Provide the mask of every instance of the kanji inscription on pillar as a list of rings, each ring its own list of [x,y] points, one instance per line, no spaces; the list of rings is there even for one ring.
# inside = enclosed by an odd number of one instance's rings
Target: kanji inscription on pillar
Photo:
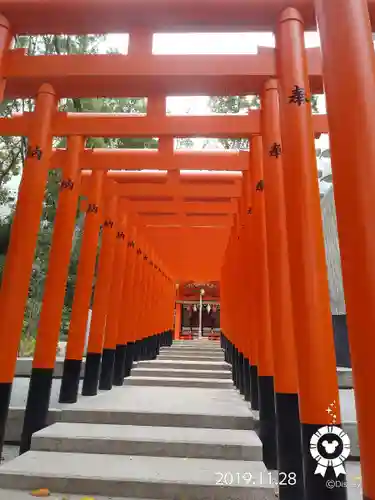
[[[310,99],[306,96],[306,92],[304,88],[300,87],[297,85],[295,85],[292,91],[292,93],[289,97],[289,103],[293,104],[297,104],[299,106],[306,103],[310,102]]]
[[[43,155],[43,153],[39,146],[36,146],[34,147],[30,145],[28,148],[27,153],[27,158],[36,158],[37,160],[41,160]]]
[[[69,178],[67,179],[63,179],[61,182],[60,189],[63,190],[73,190],[74,186],[74,182]]]
[[[90,203],[88,206],[87,213],[93,213],[97,214],[99,209],[98,205]]]
[[[256,191],[262,192],[263,190],[264,192],[264,182],[265,181],[261,180],[257,183],[256,187]]]
[[[280,144],[275,142],[270,148],[269,152],[269,156],[271,157],[275,157],[277,159],[281,156],[282,152],[281,146]]]

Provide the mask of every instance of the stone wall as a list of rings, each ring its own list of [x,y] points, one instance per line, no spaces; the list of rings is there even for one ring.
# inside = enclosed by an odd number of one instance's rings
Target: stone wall
[[[337,228],[336,212],[334,198],[333,188],[331,187],[326,193],[321,201],[323,226],[329,286],[330,301],[336,353],[337,366],[349,368],[351,365],[346,318],[346,311],[339,246]]]
[[[323,225],[325,245],[329,284],[329,289],[332,315],[345,315],[346,311],[343,286],[340,253],[338,241],[336,213],[333,190],[332,186],[321,201]]]

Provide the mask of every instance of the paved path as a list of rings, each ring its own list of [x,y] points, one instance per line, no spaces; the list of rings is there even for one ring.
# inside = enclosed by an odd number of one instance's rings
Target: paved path
[[[354,396],[354,390],[341,390],[340,392],[340,398],[342,418],[344,422],[356,422],[356,416]],[[29,382],[29,378],[16,378],[13,383],[13,386],[11,398],[11,406],[16,407],[24,407],[26,404]],[[58,399],[61,381],[60,379],[54,379],[51,392],[51,397],[50,408],[60,408],[64,406],[58,403]],[[139,393],[138,387],[133,388],[129,387],[128,390],[130,395]],[[152,390],[144,392],[146,398],[154,392]],[[86,398],[80,397],[81,403],[90,405],[92,403],[83,403]],[[111,395],[106,397],[111,399]]]
[[[223,360],[223,354],[217,343],[202,341],[175,346],[161,354],[161,361],[144,363],[132,371],[139,385],[133,386],[131,380],[126,380],[124,386],[102,392],[95,397],[81,397],[75,405],[59,405],[57,401],[60,380],[54,380],[51,406],[62,409],[60,421],[34,435],[31,451],[0,466],[0,498],[20,500],[23,494],[14,490],[29,490],[42,487],[68,495],[96,496],[147,499],[181,499],[202,500],[206,498],[225,500],[230,497],[240,500],[272,500],[276,499],[274,485],[261,480],[268,475],[262,459],[262,445],[253,428],[256,422],[248,405],[230,383],[230,367]],[[12,405],[23,406],[27,393],[27,379],[20,379],[15,382]],[[173,370],[173,362],[188,373],[166,377],[158,373],[148,376],[147,367]],[[220,485],[218,473],[230,471],[241,478],[236,484]],[[201,362],[195,362],[196,355],[190,347],[201,351]],[[172,380],[175,386],[165,387],[165,379]],[[215,380],[221,381],[216,385],[223,388],[212,388]],[[6,489],[13,491],[12,497]]]
[[[60,405],[58,399],[61,380],[53,380],[50,408],[61,408],[62,421],[40,432],[34,437],[31,452],[11,461],[18,452],[14,447],[5,447],[4,454],[6,463],[0,467],[0,500],[25,500],[30,497],[29,490],[38,487],[49,487],[51,491],[62,491],[51,496],[51,500],[78,500],[85,496],[93,497],[97,500],[132,500],[145,498],[180,499],[186,494],[192,499],[214,498],[218,500],[225,500],[235,494],[236,500],[275,500],[275,493],[273,485],[262,485],[256,479],[250,490],[245,483],[217,489],[217,473],[232,470],[234,475],[241,473],[242,479],[251,471],[254,478],[260,478],[266,470],[261,460],[262,454],[260,442],[253,430],[255,422],[248,405],[231,386],[229,367],[221,361],[222,355],[217,345],[206,341],[196,350],[198,342],[184,343],[185,347],[174,347],[163,353],[157,361],[139,363],[131,380],[127,380],[123,387],[102,392],[96,397],[80,397],[76,405]],[[359,463],[348,463],[348,500],[361,500]],[[340,390],[342,418],[346,422],[356,422],[353,390]],[[19,378],[14,381],[11,403],[11,407],[25,407],[29,379]]]

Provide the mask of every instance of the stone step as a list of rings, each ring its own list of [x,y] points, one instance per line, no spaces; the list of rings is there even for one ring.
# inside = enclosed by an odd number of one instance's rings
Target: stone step
[[[37,451],[43,451],[106,454],[175,457],[204,458],[228,460],[239,460],[262,461],[262,444],[256,433],[252,431],[225,429],[213,429],[139,426],[86,424],[78,423],[57,423],[38,432],[33,435],[31,449]]]
[[[204,379],[211,378],[225,380],[232,380],[231,372],[227,370],[192,370],[174,369],[152,368],[143,367],[132,370],[132,375],[139,377],[152,377],[179,378],[192,377],[197,379],[200,378]]]
[[[211,347],[211,346],[206,347],[192,346],[186,346],[172,345],[169,347],[162,347],[160,348],[160,352],[168,352],[172,351],[179,352],[189,352],[193,351],[202,352],[213,352],[215,355],[219,352],[224,352],[222,348],[219,346],[215,346]]]
[[[255,425],[253,413],[236,391],[197,388],[153,387],[142,386],[140,387],[126,386],[114,388],[110,391],[104,391],[95,397],[80,398],[76,404],[63,406],[60,421],[69,422],[106,424],[176,427],[186,427],[234,429],[253,430]]]
[[[194,340],[184,339],[177,339],[173,340],[173,344],[172,345],[180,344],[185,345],[195,345],[199,344],[206,345],[220,345],[220,340],[210,340],[206,338],[195,338]]]
[[[353,380],[352,371],[351,369],[343,368],[337,368],[337,372],[339,388],[344,389],[352,389],[353,387]]]
[[[215,361],[217,362],[224,361],[224,354],[214,355],[210,355],[210,356],[202,354],[184,354],[162,353],[156,358],[160,360],[193,361]]]
[[[235,389],[231,380],[213,379],[205,379],[188,377],[182,378],[177,377],[171,378],[173,377],[168,378],[151,376],[146,377],[144,376],[131,376],[131,377],[124,379],[124,386],[143,386],[176,387],[184,387],[214,389]]]
[[[219,352],[223,352],[223,350],[220,345],[210,346],[212,345],[206,346],[198,346],[200,345],[192,346],[184,346],[172,344],[172,346],[163,346],[159,349],[165,351],[169,350],[184,351],[194,350],[197,351],[209,352],[211,351],[216,353]]]
[[[180,352],[187,352],[191,351],[208,352],[219,353],[223,352],[223,349],[219,346],[212,346],[214,347],[208,346],[179,346],[173,345],[169,347],[164,348],[166,349],[164,350],[172,350]]]
[[[212,350],[204,349],[206,350],[194,349],[179,349],[171,348],[167,350],[160,350],[159,356],[165,355],[182,356],[200,356],[219,357],[224,358],[224,354],[222,350]]]
[[[232,429],[253,430],[257,425],[251,412],[246,417],[234,415],[211,415],[207,414],[201,415],[193,413],[174,413],[152,412],[129,412],[118,410],[108,410],[102,409],[96,410],[72,408],[63,410],[61,419],[63,422],[103,424],[132,425],[171,427],[190,427]]]
[[[196,342],[189,343],[191,344],[183,343],[175,344],[175,343],[170,346],[165,347],[165,349],[178,349],[182,350],[184,349],[189,350],[187,349],[206,350],[211,350],[222,351],[222,349],[220,345],[220,343],[215,344],[213,343],[204,343],[204,344]]]
[[[10,407],[6,424],[5,437],[5,442],[10,443],[19,443],[20,441],[23,426],[25,411],[25,407]],[[48,413],[47,422],[48,424],[52,424],[60,420],[62,414],[60,409],[50,408]]]
[[[222,500],[272,500],[276,499],[274,487],[269,479],[267,470],[262,461],[235,461],[203,459],[189,459],[170,457],[154,457],[50,452],[30,451],[3,465],[0,469],[0,488],[31,490],[38,488],[44,488],[69,494],[120,496],[126,493],[127,497],[143,498],[205,500],[209,499]],[[231,486],[223,484],[231,482]]]
[[[0,489],[0,500],[31,500],[36,497],[31,496],[29,491],[14,490],[4,489]],[[61,492],[53,491],[48,498],[48,500],[64,500],[64,495],[66,500],[82,500],[83,498],[82,494],[78,495],[71,495],[71,494],[67,497]],[[113,496],[109,499],[108,496],[101,496],[95,495],[94,500],[155,500],[157,499],[136,499],[134,498]]]
[[[169,360],[157,359],[155,360],[139,361],[137,365],[139,367],[176,369],[193,370],[225,370],[229,371],[232,367],[224,361],[209,361],[175,360]]]

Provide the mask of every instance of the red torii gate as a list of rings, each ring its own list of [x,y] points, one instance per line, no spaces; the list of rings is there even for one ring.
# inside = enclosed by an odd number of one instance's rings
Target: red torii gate
[[[273,435],[276,417],[279,426],[278,457],[280,470],[290,475],[292,466],[297,473],[297,483],[286,487],[302,499],[304,488],[307,500],[322,498],[345,498],[345,489],[338,486],[327,492],[326,478],[319,477],[309,449],[312,434],[322,426],[333,423],[325,409],[334,399],[338,406],[337,385],[317,186],[309,87],[316,92],[315,79],[308,78],[308,52],[304,51],[303,30],[316,27],[316,15],[322,42],[322,64],[332,150],[333,174],[356,395],[363,477],[364,499],[375,499],[373,411],[375,397],[368,393],[368,382],[371,378],[374,338],[367,334],[375,328],[374,302],[375,298],[375,238],[370,226],[375,206],[375,148],[372,141],[375,134],[375,66],[369,14],[374,23],[375,0],[349,0],[339,3],[333,0],[217,0],[214,10],[209,0],[127,0],[42,0],[2,0],[1,69],[5,97],[36,95],[36,110],[29,125],[25,116],[2,121],[1,130],[29,135],[31,149],[24,171],[1,292],[0,343],[1,437],[4,430],[18,342],[50,156],[52,132],[68,134],[71,159],[63,174],[77,175],[83,134],[98,135],[98,126],[92,117],[76,117],[68,127],[71,118],[56,113],[56,98],[84,91],[78,79],[85,81],[88,97],[100,88],[119,92],[131,65],[137,68],[133,55],[142,56],[134,78],[129,78],[129,91],[137,95],[139,90],[159,100],[150,119],[130,118],[126,124],[116,117],[107,121],[107,133],[116,136],[118,126],[127,137],[156,132],[155,136],[190,135],[181,123],[160,113],[160,98],[186,88],[187,75],[193,77],[192,91],[206,93],[213,88],[238,92],[262,92],[261,129],[242,127],[251,135],[250,176],[244,174],[243,193],[227,249],[222,277],[223,327],[226,349],[232,349],[236,384],[242,389],[250,387],[241,375],[242,367],[250,368],[251,381],[259,381],[261,408],[261,431],[267,465],[274,464],[275,439]],[[276,72],[253,71],[252,79],[239,68],[245,58],[237,58],[228,75],[223,67],[227,59],[219,59],[222,86],[203,69],[212,67],[207,58],[186,59],[194,73],[168,72],[163,59],[151,57],[152,33],[158,30],[276,29]],[[52,59],[50,68],[47,61],[8,52],[12,33],[105,33],[130,29],[130,52],[124,59],[100,56],[96,59]],[[95,169],[91,177],[82,270],[93,260],[99,225],[98,216],[103,172]],[[167,313],[174,300],[171,283],[155,264],[147,269],[147,284],[155,268],[158,279],[157,291],[163,291],[164,314],[152,328],[137,313],[145,342],[153,351],[147,335],[171,324]],[[35,365],[48,377],[53,361],[40,354],[46,345],[53,346],[54,335],[47,333],[46,324],[39,331]],[[80,366],[79,341],[67,356],[66,365],[70,380],[76,381]],[[112,218],[105,218],[104,227],[113,228],[113,192],[105,190],[106,207]],[[66,182],[61,198],[71,212],[76,191]],[[26,449],[31,432],[38,427],[28,407],[24,440]],[[105,348],[105,367],[110,366],[116,340],[111,332],[109,345]],[[233,137],[232,118],[227,117],[228,130],[218,128],[216,137]],[[118,300],[112,300],[109,315],[113,326],[118,319]],[[268,266],[273,269],[272,284],[278,291],[269,302]],[[61,216],[55,226],[66,236],[70,227]],[[198,130],[190,134],[207,135],[209,123],[202,119]],[[75,314],[74,331],[76,337],[82,323],[82,310]],[[113,298],[119,297],[122,272],[113,283]],[[87,65],[96,63],[101,73],[90,78]],[[65,381],[63,395],[71,397],[77,391]],[[124,266],[123,250],[115,253],[119,270]],[[252,321],[248,339],[240,319]],[[121,219],[118,232],[120,249],[125,221]],[[59,63],[64,70],[72,70],[72,81],[58,70]],[[288,444],[282,440],[283,434],[295,436]],[[279,236],[271,248],[266,242],[275,235]],[[266,195],[267,184],[272,187],[273,198]],[[303,489],[301,459],[304,463],[305,485]],[[248,266],[249,250],[255,266]],[[302,450],[298,442],[302,423]],[[358,274],[358,261],[366,273]],[[20,63],[29,71],[25,78]],[[51,261],[56,272],[56,256]],[[36,393],[28,396],[36,403]],[[82,74],[74,64],[82,65]],[[249,306],[254,314],[248,318]],[[127,206],[120,203],[121,213]]]
[[[94,137],[194,137],[221,138],[244,138],[261,133],[259,111],[249,111],[248,115],[176,116],[165,116],[165,112],[156,117],[152,114],[144,116],[140,115],[131,116],[124,114],[68,113],[60,112],[53,115],[51,126],[51,131],[54,136],[65,136],[80,135]],[[35,120],[32,112],[5,118],[0,118],[0,133],[5,136],[22,135],[28,136]],[[313,117],[315,133],[317,137],[323,133],[328,133],[327,116],[318,114]]]
[[[2,0],[2,12],[9,21],[15,33],[24,34],[39,34],[43,33],[60,34],[94,33],[98,34],[130,32],[136,27],[145,29],[151,32],[197,32],[205,30],[211,32],[236,31],[273,31],[281,12],[291,5],[290,0],[265,0],[242,0],[216,0],[214,10],[210,1],[190,0],[179,0],[178,3],[170,0],[129,0],[125,3],[121,0],[107,0],[105,4],[98,0]],[[304,20],[305,29],[310,31],[316,29],[315,6],[313,0],[293,0],[292,6],[298,10]],[[375,0],[368,0],[367,5],[375,29]],[[337,17],[337,23],[342,17]]]

